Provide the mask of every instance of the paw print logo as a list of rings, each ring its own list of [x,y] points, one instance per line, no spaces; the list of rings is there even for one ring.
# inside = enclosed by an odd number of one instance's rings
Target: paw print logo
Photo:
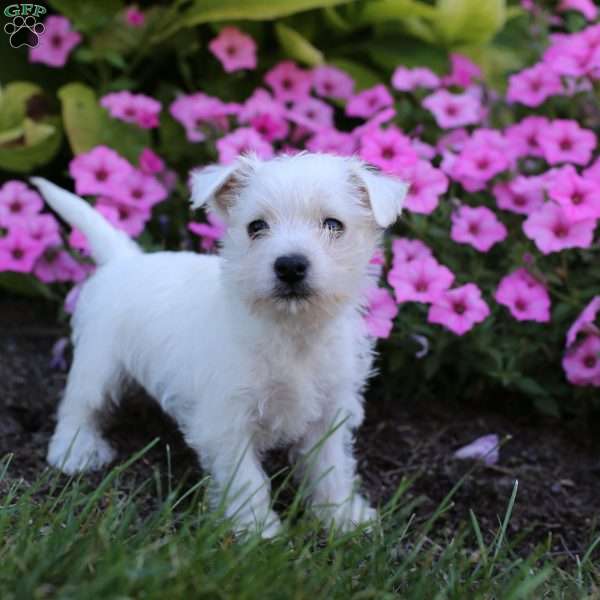
[[[12,48],[18,48],[22,46],[27,46],[34,49],[39,43],[39,36],[44,33],[45,29],[43,24],[37,22],[34,16],[29,15],[25,17],[19,16],[15,16],[12,21],[5,24],[4,30],[9,36],[9,42]]]

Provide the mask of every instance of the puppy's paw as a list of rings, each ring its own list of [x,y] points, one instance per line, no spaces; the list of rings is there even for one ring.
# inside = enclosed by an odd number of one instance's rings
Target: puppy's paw
[[[247,513],[235,517],[235,534],[240,537],[256,534],[260,535],[264,539],[271,539],[278,535],[281,531],[282,527],[280,519],[274,511],[269,510],[266,515],[260,519],[256,517],[254,513]]]
[[[376,510],[370,506],[366,499],[357,494],[350,499],[340,504],[327,506],[314,507],[318,517],[326,526],[334,528],[342,532],[348,532],[366,524],[375,524],[378,519],[378,514]]]
[[[59,428],[52,437],[48,451],[47,460],[49,464],[69,475],[84,471],[97,470],[111,462],[115,459],[116,453],[99,433],[89,428],[81,428],[76,431],[63,431]]]

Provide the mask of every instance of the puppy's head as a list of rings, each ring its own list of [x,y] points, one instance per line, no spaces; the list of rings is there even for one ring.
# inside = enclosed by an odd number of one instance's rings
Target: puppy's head
[[[240,157],[233,165],[205,167],[191,174],[192,204],[196,208],[206,204],[228,224],[228,233],[223,243],[224,275],[240,296],[253,310],[267,310],[291,314],[316,310],[332,313],[341,306],[357,301],[366,282],[369,262],[383,230],[397,219],[408,187],[405,183],[373,171],[357,159],[307,153],[294,156],[284,156],[264,162],[253,156]]]

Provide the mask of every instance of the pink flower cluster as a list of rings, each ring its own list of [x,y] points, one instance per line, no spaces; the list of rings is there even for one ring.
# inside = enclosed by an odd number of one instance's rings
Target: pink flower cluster
[[[595,323],[600,307],[600,296],[595,296],[582,312],[567,333],[566,343],[567,347],[562,364],[568,379],[572,384],[580,386],[590,386],[600,387],[600,330]]]
[[[151,216],[152,207],[166,198],[168,193],[164,180],[160,181],[157,175],[166,174],[163,161],[148,148],[140,155],[140,168],[136,168],[128,161],[113,150],[105,146],[97,146],[90,151],[80,154],[73,158],[69,166],[69,171],[75,182],[75,191],[81,195],[91,195],[97,198],[95,205],[96,209],[118,228],[134,238],[141,233]],[[73,230],[70,235],[69,241],[72,247],[83,251],[87,251],[87,242],[80,232]]]
[[[494,317],[548,326],[553,317],[551,293],[565,270],[545,267],[560,252],[591,248],[600,214],[600,165],[596,134],[598,115],[592,101],[578,103],[582,97],[592,97],[600,79],[600,25],[596,22],[574,33],[553,33],[539,61],[510,76],[505,96],[484,87],[481,69],[461,54],[450,54],[451,72],[442,75],[423,67],[397,66],[390,80],[361,90],[346,72],[330,64],[307,69],[288,59],[275,64],[262,75],[261,84],[242,100],[230,103],[202,91],[177,95],[167,109],[180,126],[187,140],[215,152],[223,165],[249,151],[266,159],[280,152],[291,154],[305,150],[355,156],[411,184],[405,204],[407,228],[439,240],[440,247],[468,261],[469,281],[439,262],[424,241],[402,237],[392,241],[393,262],[384,279],[389,288],[377,287],[366,291],[366,328],[373,337],[389,337],[400,304],[412,302],[425,306],[428,321],[461,336],[489,318],[494,299]],[[146,148],[135,167],[109,147],[99,146],[72,159],[69,169],[79,194],[93,196],[98,210],[132,237],[140,234],[151,216],[152,206],[165,199],[174,177],[159,156]],[[70,236],[71,251],[62,246],[56,221],[43,212],[39,195],[14,180],[0,188],[0,269],[32,272],[44,281],[65,280],[68,267],[50,277],[47,262],[71,264],[70,280],[78,281],[86,274],[73,249],[86,252],[85,239],[75,230]],[[600,298],[596,296],[569,330],[563,364],[568,380],[575,385],[600,385],[600,331],[595,324]],[[257,45],[250,35],[233,26],[224,26],[205,48],[235,80],[248,78],[257,66]],[[100,103],[115,118],[149,129],[158,127],[161,104],[150,96],[124,91],[105,95]],[[48,17],[41,46],[30,51],[30,60],[61,67],[81,38],[64,17]],[[187,230],[199,237],[201,249],[212,252],[226,231],[226,225],[210,214],[204,223],[190,223]],[[558,29],[564,11],[576,10],[589,20],[598,19],[598,8],[589,0],[560,0],[552,17]],[[132,4],[120,15],[130,27],[144,27],[145,14]],[[399,121],[395,112],[404,100],[414,106],[415,118]],[[385,271],[385,258],[377,254],[371,265],[381,274]],[[491,261],[504,265],[500,273],[489,268]],[[545,10],[530,1],[525,3],[532,12]],[[448,255],[446,265],[457,265]],[[584,110],[569,109],[570,102]]]
[[[133,94],[127,91],[121,91],[108,94],[101,98],[100,104],[109,111],[111,116],[126,122],[137,124],[139,127],[147,129],[158,127],[159,123],[159,114],[161,110],[161,103],[150,97],[143,94]]]
[[[20,181],[10,180],[0,187],[0,272],[7,271],[22,273],[30,273],[44,283],[78,281],[85,278],[87,270],[63,245],[57,220],[49,213],[42,213],[43,202],[39,194]]]
[[[394,290],[396,299],[400,303],[411,301],[429,304],[428,321],[445,327],[457,335],[463,335],[485,319],[490,313],[489,307],[482,298],[480,289],[474,284],[470,283],[451,289],[455,276],[449,269],[439,263],[433,256],[431,249],[422,242],[399,237],[392,242],[393,260],[392,267],[388,274],[388,281]]]

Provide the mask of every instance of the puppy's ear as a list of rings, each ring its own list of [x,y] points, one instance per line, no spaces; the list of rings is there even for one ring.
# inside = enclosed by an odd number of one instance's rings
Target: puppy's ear
[[[380,227],[385,228],[393,224],[400,214],[409,188],[409,184],[395,177],[381,173],[362,163],[354,164],[353,173],[365,201],[369,206],[373,214],[375,221]]]
[[[259,160],[254,156],[242,156],[230,165],[213,165],[193,170],[190,175],[189,185],[191,190],[191,197],[190,201],[193,208],[199,208],[208,205],[221,216],[226,218],[234,204],[240,191]]]

